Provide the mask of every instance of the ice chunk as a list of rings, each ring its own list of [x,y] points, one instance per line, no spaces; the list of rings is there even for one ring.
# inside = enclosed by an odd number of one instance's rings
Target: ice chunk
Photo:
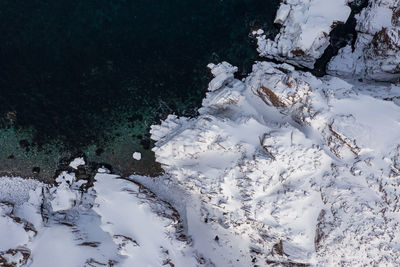
[[[84,158],[83,157],[80,157],[76,158],[68,165],[74,169],[77,169],[79,165],[80,166],[85,164]]]
[[[141,160],[141,153],[139,152],[134,152],[132,156],[133,158],[133,159],[137,160]]]

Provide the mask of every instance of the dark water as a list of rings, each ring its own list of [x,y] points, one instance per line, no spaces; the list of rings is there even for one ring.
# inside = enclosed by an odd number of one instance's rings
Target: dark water
[[[225,60],[239,67],[241,73],[248,72],[256,55],[255,47],[248,35],[251,29],[260,27],[274,33],[272,22],[280,0],[200,0],[196,1],[174,0],[165,1],[161,0],[29,0],[24,1],[2,0],[0,4],[0,103],[1,129],[6,132],[0,141],[3,159],[0,155],[0,171],[23,156],[27,161],[41,157],[40,153],[52,155],[77,151],[91,151],[95,160],[108,160],[119,152],[112,149],[114,143],[140,144],[142,150],[148,150],[151,145],[147,134],[148,126],[167,114],[174,113],[188,116],[193,115],[200,104],[210,78],[206,65],[210,62],[218,62]]]

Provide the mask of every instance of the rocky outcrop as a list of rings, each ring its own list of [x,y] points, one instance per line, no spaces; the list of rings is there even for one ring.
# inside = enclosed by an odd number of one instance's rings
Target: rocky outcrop
[[[375,1],[370,1],[368,7],[363,10],[356,18],[357,22],[356,30],[358,34],[354,46],[350,44],[340,50],[338,55],[328,64],[328,73],[348,77],[357,77],[380,81],[397,81],[400,77],[400,1],[386,0],[377,0]]]
[[[348,2],[352,2],[347,0],[286,0],[281,3],[274,22],[280,26],[280,30],[273,40],[267,38],[262,31],[257,31],[253,32],[258,41],[258,51],[260,55],[269,58],[275,59],[296,65],[306,67],[312,69],[316,60],[322,55],[329,44],[329,34],[336,25],[345,23],[351,12]]]
[[[104,168],[100,168],[95,177],[95,182],[89,188],[85,186],[87,180],[79,179],[73,172],[63,171],[56,179],[57,185],[46,185],[33,180],[24,180],[20,178],[0,177],[0,266],[31,266],[35,267],[50,266],[164,266],[201,266],[202,257],[189,246],[190,239],[185,235],[179,214],[168,204],[160,200],[152,193],[138,184],[111,174]],[[71,163],[72,169],[78,164],[86,164],[83,160],[76,159]]]
[[[171,115],[159,125],[153,126],[151,132],[156,144],[154,150],[157,159],[162,165],[168,177],[166,184],[170,187],[180,187],[193,200],[184,202],[187,206],[189,233],[197,243],[210,244],[211,249],[200,250],[218,265],[229,266],[237,257],[241,259],[234,266],[278,264],[284,265],[297,264],[353,266],[375,264],[400,264],[399,259],[397,228],[400,222],[396,216],[400,203],[396,186],[399,181],[398,150],[400,128],[396,118],[400,115],[400,107],[386,100],[400,88],[386,85],[377,89],[372,96],[367,83],[355,86],[335,77],[316,78],[312,74],[297,71],[290,65],[259,62],[253,66],[253,72],[243,81],[233,79],[225,80],[224,85],[208,93],[196,118],[180,118]],[[232,67],[224,63],[212,67],[227,71],[214,73],[216,82],[228,76]],[[196,233],[197,227],[202,227],[202,234]],[[233,247],[236,251],[226,251],[226,247]],[[237,236],[241,237],[241,242],[235,241]]]

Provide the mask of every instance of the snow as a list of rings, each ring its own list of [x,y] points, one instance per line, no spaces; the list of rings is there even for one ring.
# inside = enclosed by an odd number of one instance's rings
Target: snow
[[[34,255],[31,266],[35,266],[39,267],[46,266],[58,266],[62,267],[79,266],[84,266],[86,259],[81,255],[87,253],[86,248],[77,246],[74,241],[74,235],[66,226],[53,226],[39,234],[32,246],[32,254]]]
[[[275,23],[280,24],[282,25],[285,21],[287,18],[289,14],[291,9],[290,5],[283,3],[282,3],[279,8],[276,15],[274,22]],[[258,31],[257,34],[263,34],[263,32],[259,33]]]
[[[83,157],[80,157],[76,158],[68,165],[74,169],[77,169],[79,165],[80,166],[85,164],[84,158]]]
[[[152,126],[152,138],[156,141],[155,154],[169,177],[164,184],[165,188],[179,188],[191,196],[185,201],[188,232],[200,244],[212,244],[216,235],[225,242],[223,247],[208,251],[206,247],[194,246],[218,265],[229,266],[234,260],[234,256],[224,251],[224,247],[235,244],[234,236],[242,236],[241,245],[232,245],[242,251],[249,250],[247,255],[240,254],[244,267],[252,260],[262,265],[266,262],[291,262],[323,265],[344,263],[350,265],[359,265],[375,262],[397,263],[399,242],[389,244],[386,237],[372,235],[376,227],[389,236],[395,233],[398,220],[379,211],[383,208],[392,210],[399,206],[390,176],[398,151],[400,107],[389,101],[385,101],[394,89],[391,85],[381,85],[381,93],[365,90],[368,85],[360,83],[353,84],[335,77],[314,78],[311,74],[297,71],[287,65],[278,65],[266,62],[259,62],[254,65],[252,72],[245,81],[232,80],[219,89],[208,93],[197,118],[180,118],[170,116],[158,126]],[[212,234],[200,236],[191,229],[201,229]],[[350,229],[358,235],[344,235],[345,229]],[[146,185],[159,191],[160,184],[155,185]],[[378,185],[383,183],[389,185],[383,189]],[[370,207],[371,202],[380,203]]]
[[[400,40],[399,35],[400,25],[396,19],[396,10],[399,6],[399,1],[385,0],[380,0],[376,1],[370,1],[368,7],[362,10],[360,14],[356,16],[357,22],[356,30],[358,34],[353,50],[349,44],[340,50],[338,55],[332,59],[327,68],[330,74],[356,78],[357,77],[371,80],[386,81],[395,81],[400,78]]]
[[[3,184],[7,183],[8,187],[2,187],[0,195],[4,196],[3,191],[7,193],[7,202],[0,202],[0,260],[13,266],[24,266],[24,265],[45,267],[49,266],[99,266],[106,265],[131,266],[135,265],[144,266],[160,266],[168,264],[179,266],[198,266],[197,256],[188,243],[187,237],[182,233],[181,221],[177,212],[168,204],[157,198],[154,194],[131,181],[125,180],[117,176],[104,172],[96,174],[94,186],[86,191],[81,189],[84,181],[76,181],[74,172],[63,172],[56,178],[57,186],[41,184],[32,180],[25,180],[27,185],[35,183],[37,187],[32,187],[22,195],[18,188],[21,179],[4,177],[0,180]]]
[[[233,66],[226,62],[222,62],[222,63],[216,65],[211,63],[207,66],[215,77],[209,84],[208,91],[213,91],[217,90],[227,83],[228,83],[233,80],[234,76],[234,73],[238,71],[237,67],[233,67]]]
[[[135,160],[141,160],[141,153],[139,152],[134,152],[132,156]]]
[[[0,232],[0,252],[9,249],[10,247],[14,248],[27,243],[29,239],[29,235],[25,231],[22,224],[16,222],[10,217],[5,215],[9,215],[11,211],[10,211],[8,206],[4,204],[0,204],[0,229],[3,229]]]
[[[329,34],[337,23],[345,23],[350,14],[351,10],[347,4],[348,0],[293,0],[289,1],[282,1],[277,13],[275,22],[281,25],[280,31],[273,40],[267,39],[265,35],[261,34],[256,34],[258,42],[258,52],[263,56],[290,63],[299,66],[303,66],[312,69],[316,60],[321,56],[329,44]]]
[[[159,209],[160,216],[152,210],[153,207],[144,201],[145,194],[141,193],[138,185],[120,179],[116,176],[97,174],[95,178],[96,182],[94,187],[98,195],[95,201],[95,206],[94,210],[101,216],[101,228],[112,236],[115,242],[119,245],[121,255],[128,256],[120,266],[132,266],[141,263],[140,266],[160,266],[169,260],[177,266],[194,266],[196,262],[194,258],[190,256],[191,250],[185,258],[185,242],[174,241],[176,222],[171,222],[170,216],[174,216],[171,211]],[[116,218],[121,218],[121,220],[116,220]],[[162,211],[166,214],[161,215]]]
[[[24,179],[17,177],[10,178],[8,177],[0,177],[0,202],[7,202],[14,203],[18,205],[26,202],[29,198],[29,192],[39,186],[40,182],[30,179]]]
[[[56,180],[59,184],[58,186],[50,189],[53,198],[50,203],[54,212],[71,209],[79,196],[79,193],[75,190],[71,188],[71,186],[75,180],[75,175],[67,173],[68,172],[63,172]]]

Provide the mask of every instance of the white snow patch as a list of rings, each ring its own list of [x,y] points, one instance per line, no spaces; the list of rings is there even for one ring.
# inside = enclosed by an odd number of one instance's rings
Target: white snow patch
[[[141,153],[139,152],[134,152],[132,156],[133,158],[133,159],[137,160],[141,160]]]
[[[85,162],[83,157],[80,157],[76,158],[68,165],[74,169],[76,169],[79,167],[77,166],[85,165]]]
[[[9,202],[14,203],[18,205],[22,204],[29,199],[29,194],[30,190],[33,190],[42,184],[36,180],[30,179],[24,179],[17,177],[0,177],[0,202]]]

